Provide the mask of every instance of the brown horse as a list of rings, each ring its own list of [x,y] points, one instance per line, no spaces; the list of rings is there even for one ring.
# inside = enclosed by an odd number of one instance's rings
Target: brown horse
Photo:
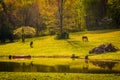
[[[87,42],[88,42],[88,37],[86,36],[82,36],[82,41]]]

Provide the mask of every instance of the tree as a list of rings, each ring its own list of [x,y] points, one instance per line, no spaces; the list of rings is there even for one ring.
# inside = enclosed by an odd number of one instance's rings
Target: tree
[[[16,39],[20,39],[22,34],[22,30],[24,27],[24,34],[26,38],[31,38],[35,36],[36,32],[35,28],[28,26],[21,26],[21,27],[14,30],[14,34]]]
[[[39,3],[40,2],[36,1],[31,5],[29,12],[29,20],[28,18],[29,25],[30,25],[36,28],[36,36],[39,36],[40,28],[41,24],[42,26],[43,20],[40,12],[40,8]]]
[[[76,16],[77,14],[76,18],[78,29],[79,31],[83,31],[87,30],[86,23],[86,18],[85,20],[86,13],[85,4],[84,6],[84,1],[82,0],[77,0],[76,3],[75,8],[76,6],[76,14],[77,12]]]
[[[13,33],[11,32],[13,32],[12,28],[14,28],[12,26],[14,25],[12,20],[9,15],[9,12],[7,11],[7,7],[4,1],[2,0],[0,0],[0,4],[2,9],[0,11],[0,38],[1,42],[5,42],[6,39],[10,39],[8,40],[13,41]]]
[[[57,31],[58,27],[58,6],[57,8],[58,4],[57,0],[43,0],[45,1],[39,0],[40,11],[42,19],[42,23],[45,24],[47,29],[48,29],[49,33],[51,33],[51,31],[55,31],[52,33],[55,33]]]
[[[58,9],[59,17],[59,21],[60,33],[64,32],[63,31],[63,1],[65,0],[58,0]]]
[[[120,28],[120,0],[108,0],[108,13],[109,17],[113,19],[113,23],[116,24],[117,28]]]
[[[29,26],[29,22],[28,22],[30,17],[29,12],[30,9],[32,4],[34,1],[34,0],[33,1],[31,0],[27,1],[29,0],[20,0],[20,4],[21,3],[19,11],[20,21],[21,22],[20,26]],[[22,42],[26,42],[25,41],[24,28],[22,28]]]
[[[106,16],[106,12],[107,0],[84,0],[83,3],[85,8],[86,16],[85,15],[86,26],[88,30],[95,29],[100,29],[103,27],[101,26],[100,26],[99,22]]]
[[[69,38],[69,34],[67,32],[63,31],[63,12],[64,6],[63,6],[65,2],[65,0],[58,0],[58,12],[59,26],[60,29],[59,33],[58,33],[56,38],[59,39],[68,39]]]

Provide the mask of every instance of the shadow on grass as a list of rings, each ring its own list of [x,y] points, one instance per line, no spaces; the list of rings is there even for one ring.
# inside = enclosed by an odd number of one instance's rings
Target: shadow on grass
[[[113,32],[120,31],[120,29],[111,29],[107,30],[100,30],[88,31],[83,32],[79,32],[78,31],[79,35],[90,34],[100,34]],[[77,33],[72,33],[75,34]]]
[[[80,41],[76,41],[64,40],[74,48],[79,48],[80,46]]]
[[[112,32],[120,31],[120,29],[112,29],[110,30],[100,30],[92,31],[88,31],[92,34],[97,34],[95,33],[99,34]]]
[[[92,31],[88,31],[88,33],[95,34],[99,34],[112,32],[120,31],[120,29],[112,29],[108,30],[100,30]]]
[[[5,43],[0,43],[0,45],[5,45],[11,43],[15,43],[13,42],[3,42]]]

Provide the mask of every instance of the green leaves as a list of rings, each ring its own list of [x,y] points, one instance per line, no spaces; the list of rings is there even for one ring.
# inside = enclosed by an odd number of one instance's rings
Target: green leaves
[[[117,24],[118,27],[120,24],[120,0],[109,0],[108,3],[108,7],[109,15],[113,20],[114,23]]]

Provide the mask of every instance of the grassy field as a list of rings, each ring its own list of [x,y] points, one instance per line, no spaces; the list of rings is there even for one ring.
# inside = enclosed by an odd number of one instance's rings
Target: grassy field
[[[120,80],[120,74],[86,74],[78,73],[80,74],[76,73],[29,73],[25,72],[27,73],[20,72],[16,73],[9,72],[5,73],[7,72],[1,72],[0,75],[1,76],[3,77],[0,77],[0,80],[17,80],[15,79],[20,80]]]
[[[12,43],[0,44],[0,56],[17,55],[26,55],[39,56],[43,55],[46,56],[50,55],[51,56],[56,56],[60,55],[71,56],[73,54],[75,54],[81,57],[83,57],[88,54],[89,50],[90,50],[95,47],[99,46],[100,44],[107,43],[111,43],[117,47],[120,48],[120,30],[102,30],[100,31],[90,31],[84,32],[70,33],[70,39],[66,40],[55,40],[54,37],[56,36],[49,36],[41,37],[26,39],[26,42],[24,43],[22,43],[20,39],[19,41]],[[120,51],[118,51],[118,52],[102,54],[98,55],[94,55],[89,58],[102,59],[117,59],[117,61],[120,57]],[[83,35],[87,35],[89,39],[89,42],[83,42],[81,38]],[[29,46],[30,41],[34,41],[33,48],[30,48],[30,44]]]

